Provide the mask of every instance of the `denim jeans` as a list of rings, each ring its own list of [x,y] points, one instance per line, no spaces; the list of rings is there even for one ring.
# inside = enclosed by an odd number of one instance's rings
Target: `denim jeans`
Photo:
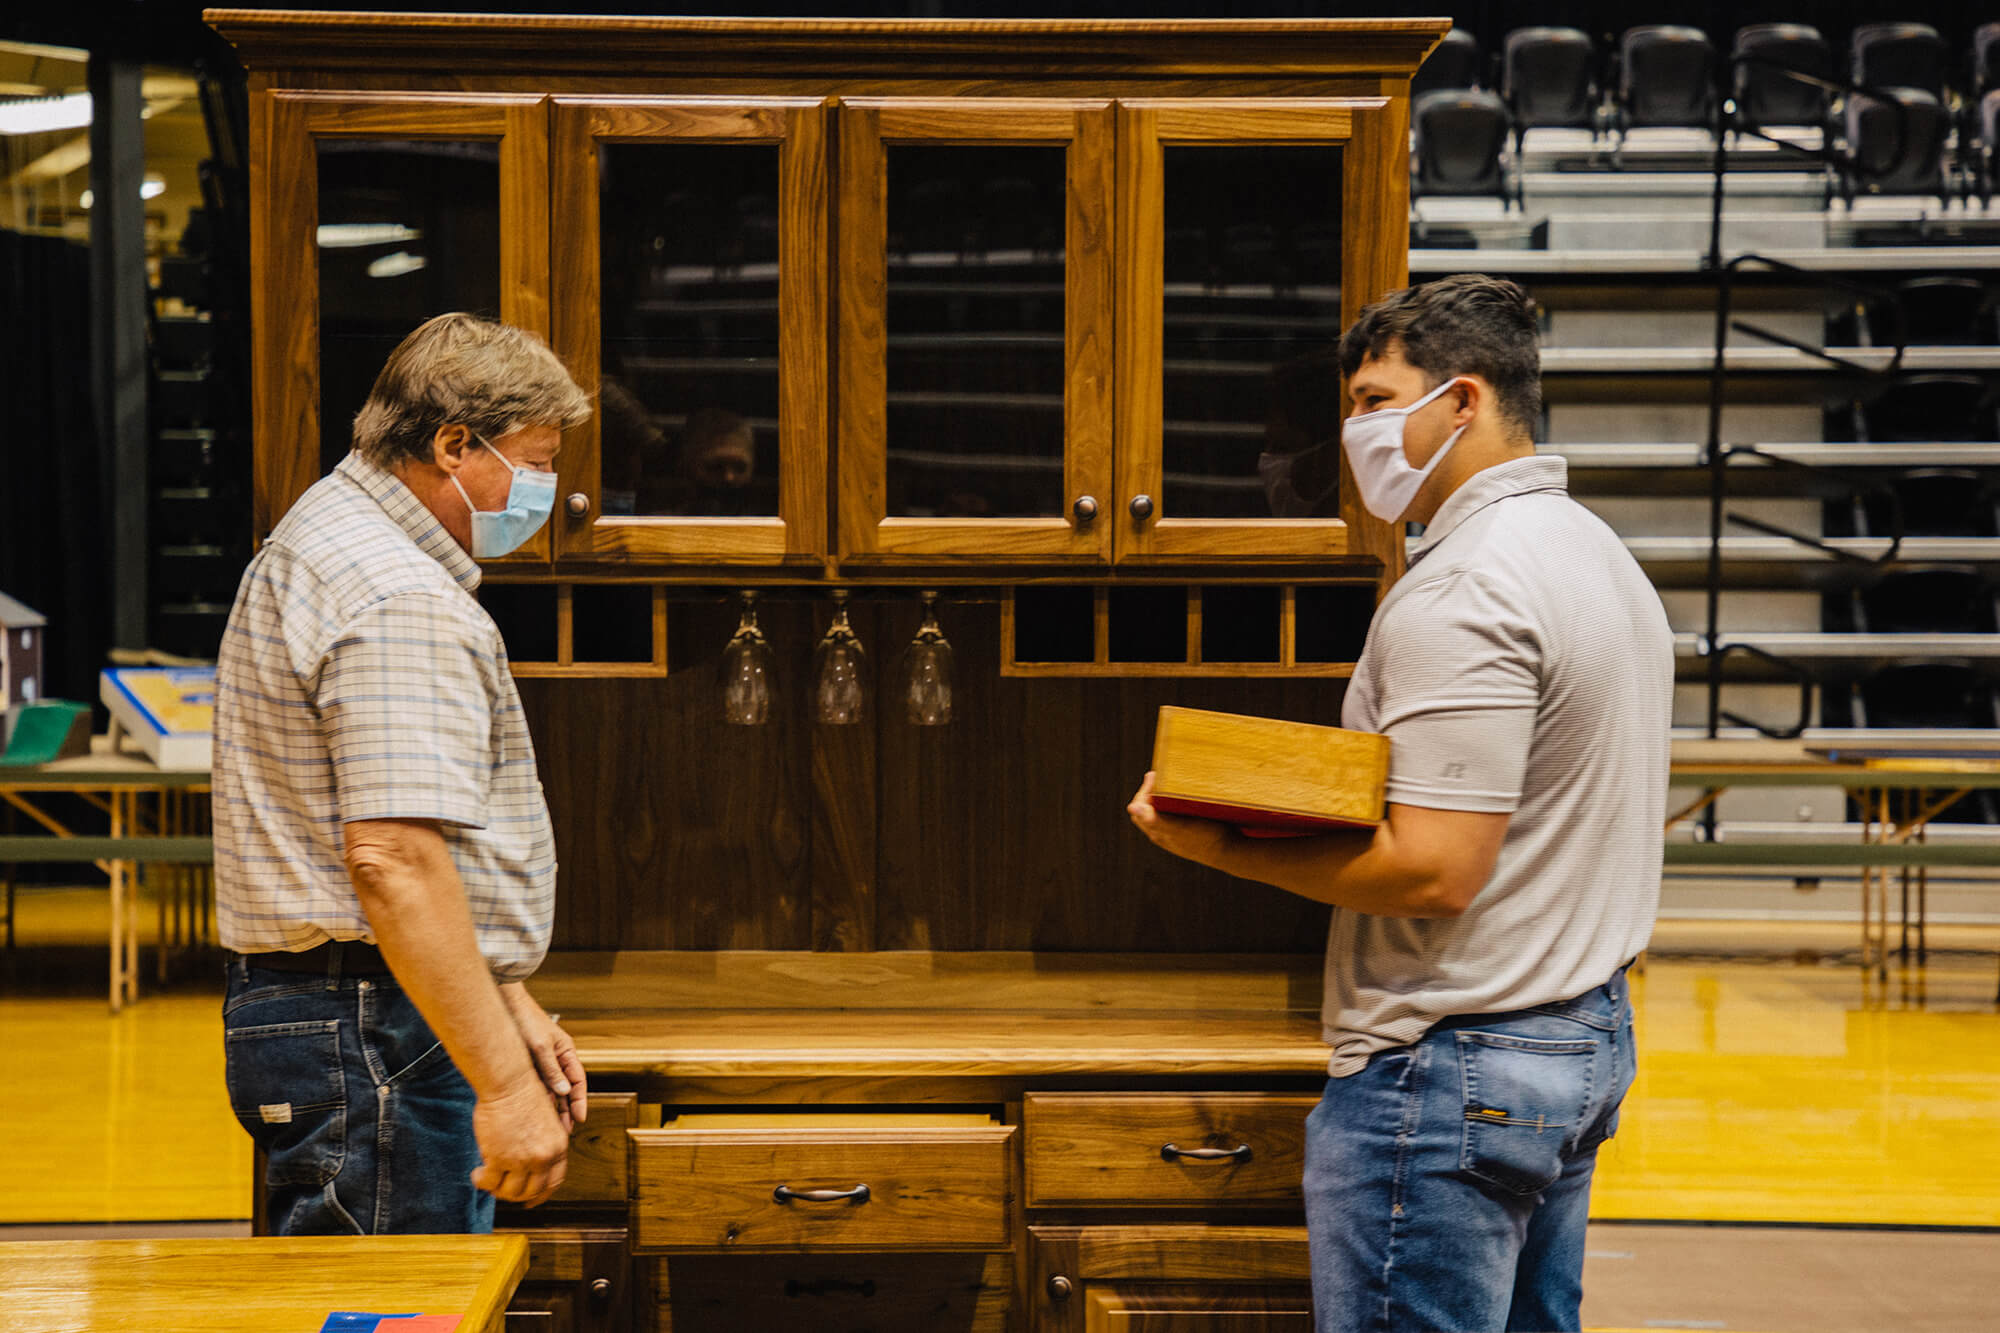
[[[1379,1052],[1354,1076],[1329,1079],[1322,1100],[1308,1118],[1304,1184],[1317,1326],[1321,1333],[1496,1333],[1500,1330],[1577,1330],[1590,1183],[1598,1149],[1615,1131],[1620,1103],[1635,1075],[1635,1057],[1627,977],[1623,969],[1603,986],[1569,1001],[1511,1013],[1461,1016],[1440,1023],[1415,1044]]]
[[[494,1200],[469,1182],[480,1158],[471,1122],[477,1098],[406,994],[389,976],[341,977],[254,968],[238,957],[229,961],[224,1014],[227,1083],[233,1112],[267,1155],[266,1195],[271,1231],[279,1235],[491,1232]]]

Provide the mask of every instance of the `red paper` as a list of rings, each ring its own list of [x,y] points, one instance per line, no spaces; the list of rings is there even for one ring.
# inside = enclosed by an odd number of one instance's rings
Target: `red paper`
[[[384,1319],[376,1325],[377,1333],[388,1331],[395,1333],[457,1333],[463,1316],[455,1315],[422,1315]]]
[[[1286,837],[1307,836],[1343,830],[1374,828],[1374,823],[1271,811],[1175,796],[1155,795],[1153,802],[1155,808],[1163,812],[1235,824],[1247,837]]]

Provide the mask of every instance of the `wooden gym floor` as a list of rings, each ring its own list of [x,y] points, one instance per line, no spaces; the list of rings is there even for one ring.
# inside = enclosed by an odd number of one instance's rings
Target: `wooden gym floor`
[[[1644,975],[1635,982],[1641,1061],[1618,1136],[1603,1152],[1594,1198],[1587,1321],[1598,1328],[1855,1329],[1968,1329],[2000,1326],[1993,1289],[2000,1267],[2000,1008],[1994,1003],[2000,927],[1933,927],[1928,965],[1892,963],[1886,983],[1864,974],[1855,961],[1856,928],[1842,925],[1663,921]],[[206,1221],[239,1231],[249,1197],[249,1149],[223,1094],[218,979],[206,966],[160,989],[148,949],[145,999],[113,1017],[102,1001],[106,899],[101,890],[22,890],[17,956],[0,962],[0,1044],[11,1073],[0,1088],[0,1226]]]

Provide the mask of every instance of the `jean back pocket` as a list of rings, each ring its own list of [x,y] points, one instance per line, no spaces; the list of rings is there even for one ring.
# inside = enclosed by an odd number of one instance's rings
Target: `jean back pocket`
[[[1463,1133],[1460,1170],[1500,1190],[1519,1195],[1537,1194],[1559,1179],[1590,1101],[1592,1070],[1598,1043],[1593,1039],[1547,1040],[1479,1030],[1461,1030],[1455,1034],[1463,1087]]]
[[[225,1030],[226,1076],[232,1109],[241,1124],[269,1156],[270,1182],[322,1185],[338,1174],[345,1154],[346,1099],[338,1020],[281,1023]]]

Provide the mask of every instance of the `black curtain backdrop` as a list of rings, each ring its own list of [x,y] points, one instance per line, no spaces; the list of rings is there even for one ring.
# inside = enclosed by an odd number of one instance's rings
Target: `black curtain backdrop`
[[[99,458],[89,390],[90,269],[88,248],[56,238],[29,236],[0,229],[0,588],[49,618],[44,647],[45,688],[50,696],[96,703],[98,674],[109,646],[110,565],[103,526]]]

